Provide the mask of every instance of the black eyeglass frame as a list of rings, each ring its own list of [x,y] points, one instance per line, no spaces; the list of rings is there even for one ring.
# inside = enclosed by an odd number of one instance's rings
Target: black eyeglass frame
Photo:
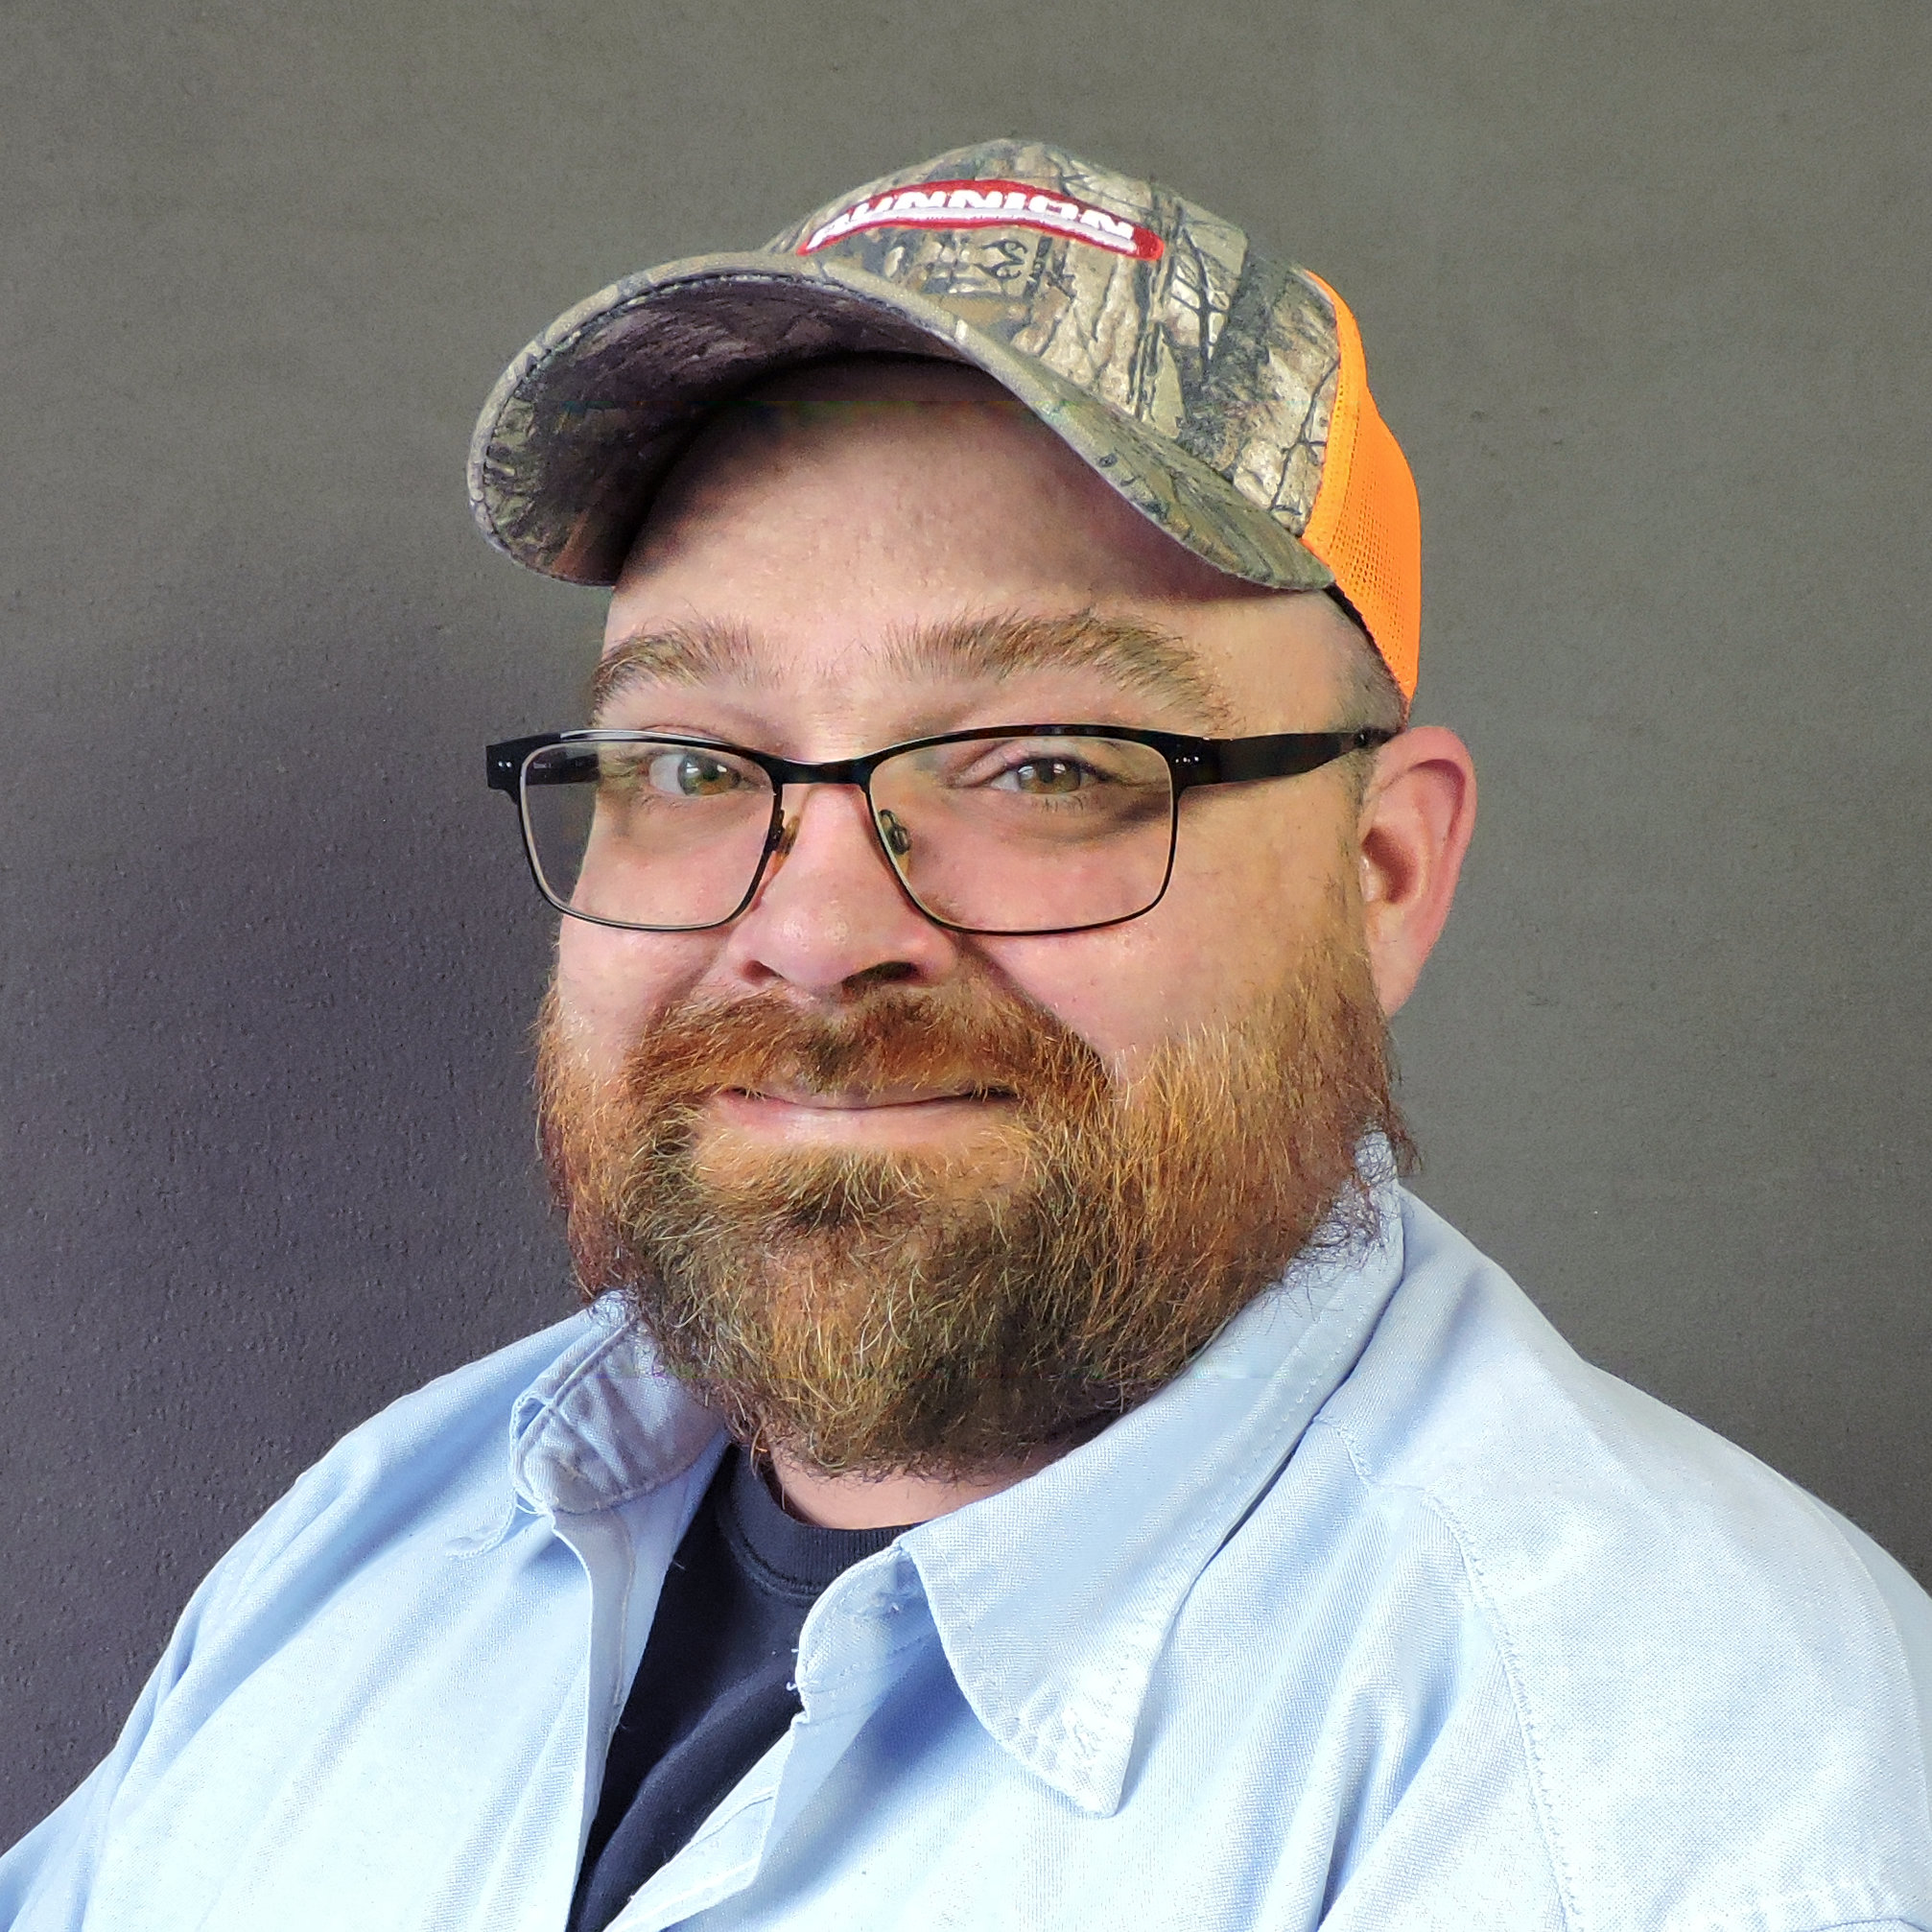
[[[486,785],[510,796],[517,807],[527,860],[541,897],[562,914],[616,930],[665,932],[706,931],[728,925],[749,907],[786,836],[783,791],[787,786],[828,784],[856,785],[864,795],[868,818],[891,876],[914,909],[942,929],[977,936],[1043,936],[1099,930],[1143,916],[1161,903],[1171,881],[1177,845],[1179,809],[1185,791],[1201,787],[1304,775],[1357,751],[1378,748],[1399,734],[1386,728],[1212,739],[1155,730],[1102,724],[1034,723],[978,727],[906,741],[855,759],[808,764],[723,742],[672,733],[592,727],[514,738],[486,746]],[[1146,745],[1161,754],[1169,768],[1170,818],[1166,865],[1159,889],[1143,907],[1108,920],[1045,929],[988,929],[957,925],[922,907],[897,869],[869,789],[872,775],[881,765],[899,755],[938,745],[1007,738],[1099,738]],[[773,813],[757,866],[745,893],[727,915],[698,925],[653,926],[583,912],[558,900],[543,877],[527,802],[528,766],[538,753],[560,746],[642,742],[725,753],[762,767],[772,784]]]

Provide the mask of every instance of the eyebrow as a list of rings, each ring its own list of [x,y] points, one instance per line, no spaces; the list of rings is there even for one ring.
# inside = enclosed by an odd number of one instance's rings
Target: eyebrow
[[[995,678],[1041,669],[1089,669],[1128,693],[1185,709],[1218,731],[1229,728],[1234,711],[1219,683],[1178,638],[1149,626],[1088,612],[1062,617],[1001,616],[917,626],[885,638],[882,653],[892,669],[913,682],[963,677]],[[707,621],[645,629],[621,641],[600,661],[590,688],[591,716],[596,719],[623,691],[637,681],[695,686],[713,680],[751,684],[769,682],[769,651],[746,626]]]

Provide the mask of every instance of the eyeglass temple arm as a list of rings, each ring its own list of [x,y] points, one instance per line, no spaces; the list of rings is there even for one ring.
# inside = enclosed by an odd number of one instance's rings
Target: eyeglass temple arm
[[[524,764],[532,752],[563,742],[558,734],[545,733],[492,743],[486,746],[486,783],[489,788],[516,796]],[[530,783],[573,783],[577,775],[568,764],[553,771],[542,767],[530,773]],[[593,766],[596,754],[590,754]]]
[[[1358,750],[1373,748],[1391,740],[1397,734],[1389,729],[1366,727],[1350,732],[1279,734],[1202,742],[1198,752],[1177,756],[1173,761],[1177,789],[1203,784],[1235,783],[1305,774]]]

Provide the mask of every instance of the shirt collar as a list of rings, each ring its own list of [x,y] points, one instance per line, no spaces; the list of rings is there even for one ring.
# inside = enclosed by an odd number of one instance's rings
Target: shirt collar
[[[688,1470],[721,1432],[718,1418],[658,1366],[649,1346],[627,1323],[621,1300],[613,1295],[600,1302],[589,1314],[589,1331],[574,1344],[516,1401],[511,1416],[510,1471],[517,1496],[541,1513],[584,1514],[609,1508],[668,1483]]]
[[[1092,1440],[1017,1486],[908,1532],[901,1545],[916,1566],[952,1671],[979,1721],[998,1743],[1084,1810],[1104,1816],[1119,1807],[1153,1668],[1184,1602],[1205,1568],[1274,1481],[1314,1415],[1353,1367],[1402,1274],[1401,1192],[1390,1176],[1375,1187],[1376,1232],[1342,1255],[1302,1261],[1232,1322],[1179,1378]]]
[[[1085,1811],[1104,1816],[1119,1806],[1153,1668],[1188,1593],[1286,1463],[1311,1419],[1352,1368],[1402,1273],[1401,1192],[1386,1163],[1374,1187],[1375,1231],[1338,1252],[1322,1243],[1233,1320],[1176,1379],[1092,1440],[1013,1488],[917,1527],[899,1541],[915,1568],[948,1662],[969,1706],[994,1741]],[[608,1299],[592,1311],[591,1328],[514,1404],[510,1466],[518,1497],[540,1513],[582,1514],[614,1506],[683,1474],[720,1434],[717,1417],[658,1367],[648,1344],[625,1325],[620,1304]]]

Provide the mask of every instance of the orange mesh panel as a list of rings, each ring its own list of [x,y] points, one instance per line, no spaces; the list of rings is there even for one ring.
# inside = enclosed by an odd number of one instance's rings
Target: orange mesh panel
[[[1332,301],[1339,346],[1340,367],[1322,480],[1301,542],[1334,573],[1336,583],[1363,621],[1406,700],[1413,696],[1418,676],[1421,571],[1420,511],[1415,482],[1404,456],[1378,413],[1367,385],[1364,352],[1355,317],[1328,285],[1311,276]]]

